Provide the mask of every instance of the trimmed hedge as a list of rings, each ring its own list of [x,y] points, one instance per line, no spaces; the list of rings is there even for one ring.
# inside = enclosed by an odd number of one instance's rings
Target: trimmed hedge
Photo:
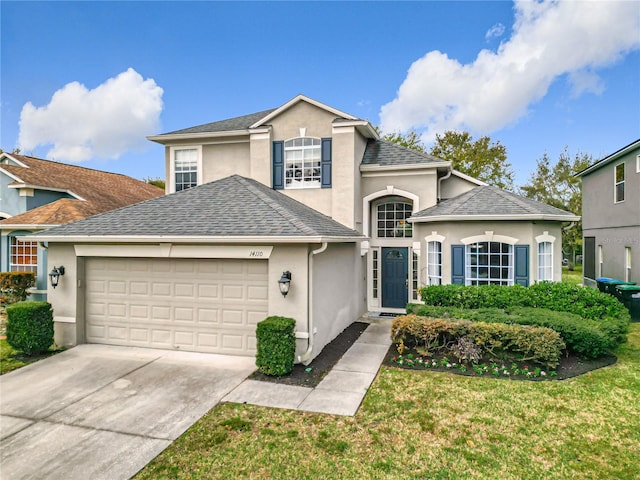
[[[463,338],[471,342],[490,355],[498,357],[505,353],[516,356],[520,361],[531,361],[551,367],[557,366],[565,345],[558,333],[546,327],[497,323],[474,322],[469,320],[464,320],[424,317],[411,314],[397,317],[392,324],[391,336],[400,353],[407,347],[412,347],[422,353],[431,354],[437,351],[449,350]]]
[[[584,319],[577,315],[564,312],[556,312],[546,309],[523,307],[515,307],[504,309],[491,308],[483,309],[468,309],[410,304],[407,308],[407,312],[422,316],[441,318],[463,319],[477,322],[528,325],[547,327],[559,333],[569,350],[586,357],[597,358],[611,352],[618,344],[609,333],[603,330],[601,323],[591,320]]]
[[[33,272],[0,272],[0,287],[1,303],[10,304],[26,300],[28,293],[28,289],[35,286],[35,277]]]
[[[11,347],[21,351],[28,355],[38,354],[48,351],[54,342],[53,312],[50,304],[46,302],[29,301],[16,303],[6,308],[7,318],[7,341]]]
[[[271,316],[262,321],[257,324],[256,333],[257,345],[256,364],[260,372],[267,375],[280,376],[289,374],[292,370],[294,365],[296,345],[295,332],[296,321],[290,318],[275,316]]]
[[[593,320],[599,323],[601,331],[609,337],[614,347],[625,342],[630,320],[630,316],[626,307],[614,297],[594,289],[561,283],[541,282],[528,287],[487,285],[489,286],[469,286],[449,285],[429,286],[421,289],[421,298],[427,305],[465,308],[469,309],[526,307],[541,308],[578,315],[584,319]]]

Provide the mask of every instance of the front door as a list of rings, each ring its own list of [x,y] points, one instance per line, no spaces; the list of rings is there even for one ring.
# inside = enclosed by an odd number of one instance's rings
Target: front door
[[[381,248],[382,260],[382,307],[391,308],[405,308],[408,301],[408,248],[394,248],[385,247]]]

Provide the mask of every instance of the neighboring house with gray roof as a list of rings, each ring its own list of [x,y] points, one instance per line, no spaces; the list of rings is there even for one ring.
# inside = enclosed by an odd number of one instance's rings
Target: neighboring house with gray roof
[[[640,283],[640,138],[598,161],[575,175],[582,179],[583,273],[583,281],[585,285],[596,286],[596,277],[607,277]]]
[[[166,196],[53,229],[38,237],[48,245],[50,259],[67,270],[57,289],[50,292],[59,338],[69,343],[92,342],[244,355],[255,354],[255,324],[270,314],[295,318],[298,361],[307,362],[350,323],[366,312],[402,312],[407,302],[417,300],[420,286],[437,283],[488,284],[524,284],[561,278],[561,225],[579,217],[494,188],[452,169],[450,162],[382,140],[369,122],[300,95],[278,108],[148,137],[165,146]],[[279,279],[286,279],[285,271],[292,274],[288,295],[281,295]]]

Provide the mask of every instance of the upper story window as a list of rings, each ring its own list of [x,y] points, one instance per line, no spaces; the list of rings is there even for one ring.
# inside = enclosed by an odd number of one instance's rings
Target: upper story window
[[[177,149],[173,150],[173,163],[175,187],[175,192],[191,188],[197,185],[198,175],[198,149],[194,148],[188,148],[184,149]]]
[[[284,146],[285,168],[285,188],[321,188],[321,138],[301,137],[285,141]]]
[[[10,259],[9,270],[13,272],[33,272],[37,277],[38,263],[38,242],[21,240],[19,236],[10,236]]]
[[[413,207],[412,203],[396,199],[387,199],[377,205],[377,237],[382,238],[401,238],[412,237],[412,224],[406,221],[411,216]]]
[[[625,164],[621,163],[615,166],[614,187],[614,202],[616,203],[624,201],[625,197]]]

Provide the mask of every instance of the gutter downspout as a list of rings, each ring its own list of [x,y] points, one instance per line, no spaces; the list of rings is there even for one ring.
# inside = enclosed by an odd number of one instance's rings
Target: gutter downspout
[[[308,335],[308,348],[303,354],[298,356],[298,360],[300,363],[304,363],[310,358],[313,351],[314,336],[315,334],[313,320],[313,294],[312,296],[313,288],[313,257],[325,251],[328,246],[328,242],[323,242],[320,248],[310,251],[308,259],[308,288],[307,301]]]
[[[441,188],[441,182],[444,180],[448,179],[452,174],[453,169],[450,165],[448,173],[444,176],[439,178],[438,180],[437,187],[437,202],[438,204],[441,200],[441,194],[440,196]]]

